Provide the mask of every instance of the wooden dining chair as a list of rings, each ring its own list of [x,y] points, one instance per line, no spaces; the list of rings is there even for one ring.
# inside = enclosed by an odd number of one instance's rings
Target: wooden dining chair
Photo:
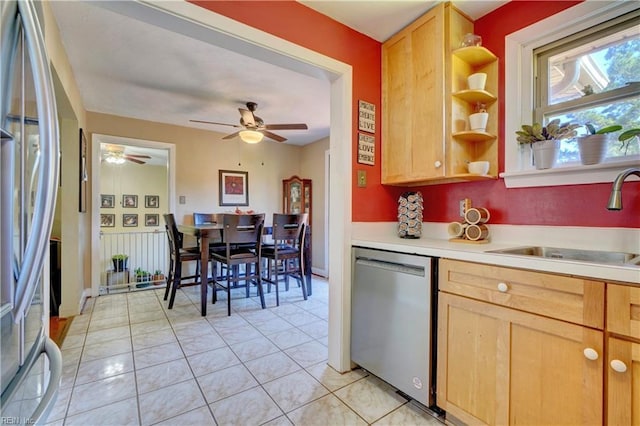
[[[279,307],[279,295],[278,282],[281,281],[280,276],[285,282],[287,292],[289,290],[289,277],[297,279],[302,289],[303,298],[307,301],[307,285],[304,272],[304,249],[305,229],[308,218],[308,214],[280,214],[273,214],[272,233],[273,244],[264,246],[262,250],[262,257],[267,261],[267,275],[263,280],[267,282],[269,293],[271,284],[276,286],[276,303]]]
[[[226,277],[214,277],[214,287],[224,289],[227,294],[227,307],[228,315],[231,316],[231,289],[237,287],[246,287],[247,298],[249,294],[249,288],[251,284],[256,284],[262,308],[266,308],[262,284],[262,274],[261,269],[262,257],[261,253],[262,247],[262,234],[264,223],[264,214],[245,215],[225,214],[223,218],[223,230],[225,247],[223,251],[213,249],[210,253],[210,257],[214,263],[220,263],[227,266]],[[244,266],[244,274],[231,272],[235,267]],[[213,290],[213,303],[217,302],[217,292]],[[226,282],[226,287],[222,282],[224,278]],[[239,284],[243,281],[244,285]]]
[[[193,217],[194,225],[198,226],[199,225],[222,224],[224,215],[223,213],[200,213],[194,212]],[[223,240],[223,233],[222,229],[221,229],[217,240],[211,241],[209,243],[209,250],[218,250],[223,251],[226,246]],[[211,268],[212,276],[218,273],[217,268]],[[225,272],[226,269],[223,266],[220,271],[221,274]],[[197,243],[198,247],[200,246],[200,242],[198,238]]]
[[[179,231],[173,213],[163,215],[169,243],[170,261],[169,268],[169,272],[167,276],[167,285],[165,291],[164,299],[165,301],[170,293],[168,309],[172,309],[175,300],[176,290],[182,286],[193,285],[199,285],[198,274],[187,276],[182,276],[182,263],[190,261],[200,262],[200,251],[199,247],[190,247],[186,248],[182,247],[182,235]],[[183,280],[187,280],[192,279],[192,283],[182,284]]]

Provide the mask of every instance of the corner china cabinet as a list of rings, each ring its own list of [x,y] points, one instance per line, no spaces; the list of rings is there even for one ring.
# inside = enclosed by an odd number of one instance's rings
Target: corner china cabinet
[[[283,180],[283,213],[291,214],[306,213],[308,214],[308,224],[311,228],[312,219],[311,215],[312,211],[312,183],[311,179],[304,179],[297,176],[292,176],[291,178]]]
[[[449,3],[440,3],[385,42],[382,49],[382,126],[383,130],[382,149],[382,184],[409,186],[497,178],[498,142],[497,138],[498,124],[498,66],[496,56],[482,46],[459,47],[465,35],[474,31],[473,22]],[[485,131],[471,131],[467,118],[479,104],[482,104],[489,117]],[[487,175],[473,175],[466,172],[469,161],[490,161],[490,169]],[[487,73],[487,78],[484,90],[468,90],[467,77],[475,73]]]

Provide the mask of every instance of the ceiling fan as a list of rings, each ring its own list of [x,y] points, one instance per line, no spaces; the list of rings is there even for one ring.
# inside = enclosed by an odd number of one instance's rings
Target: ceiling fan
[[[270,131],[271,130],[304,130],[309,129],[307,125],[302,123],[294,124],[265,124],[261,118],[253,114],[258,106],[256,102],[246,102],[247,109],[241,108],[237,108],[241,116],[240,121],[240,125],[198,120],[189,120],[193,122],[229,126],[243,129],[226,136],[222,139],[231,139],[238,136],[244,141],[248,143],[258,143],[265,136],[278,142],[285,142],[287,139]]]
[[[146,162],[139,159],[150,159],[151,157],[147,155],[143,155],[125,154],[123,146],[113,145],[107,145],[106,150],[104,154],[104,161],[113,164],[122,164],[128,161],[139,164],[146,164]]]

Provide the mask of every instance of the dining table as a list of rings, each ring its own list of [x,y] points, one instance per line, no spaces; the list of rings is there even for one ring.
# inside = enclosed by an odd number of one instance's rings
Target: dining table
[[[222,223],[209,223],[200,225],[186,224],[178,225],[178,230],[185,235],[195,236],[200,242],[200,272],[201,294],[201,312],[202,316],[206,316],[207,299],[207,291],[209,268],[209,244],[212,242],[220,242],[224,240],[224,227]],[[312,293],[311,276],[311,252],[310,231],[307,227],[304,250],[305,269],[304,273],[307,286],[307,293],[310,297]],[[272,226],[265,226],[263,230],[264,235],[272,234]]]

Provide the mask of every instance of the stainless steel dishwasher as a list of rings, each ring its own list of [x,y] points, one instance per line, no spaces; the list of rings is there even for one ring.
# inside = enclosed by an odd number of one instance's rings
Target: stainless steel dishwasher
[[[435,405],[435,378],[432,367],[436,365],[433,359],[433,311],[434,271],[438,260],[430,257],[356,247],[352,249],[353,273],[352,285],[351,354],[352,361],[427,407]]]

